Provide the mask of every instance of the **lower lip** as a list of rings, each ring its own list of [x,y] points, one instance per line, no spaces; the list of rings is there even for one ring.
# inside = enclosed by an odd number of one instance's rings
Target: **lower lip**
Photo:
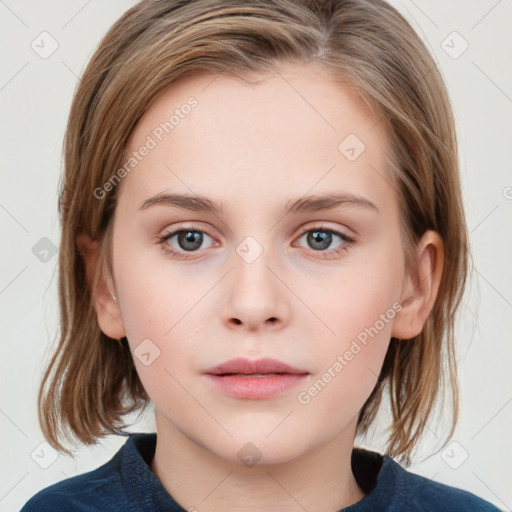
[[[219,375],[207,374],[209,381],[213,384],[216,389],[229,396],[244,399],[261,400],[268,399],[281,394],[291,389],[304,381],[307,374],[291,374],[273,375],[258,377],[250,376],[244,377],[237,375]]]

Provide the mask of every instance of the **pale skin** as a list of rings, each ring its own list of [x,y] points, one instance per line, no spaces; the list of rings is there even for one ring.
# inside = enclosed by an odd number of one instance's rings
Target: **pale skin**
[[[132,133],[126,155],[140,148],[154,129],[193,95],[199,104],[121,181],[114,221],[112,283],[103,276],[94,291],[98,322],[103,332],[112,339],[127,337],[132,352],[147,338],[161,351],[148,367],[133,357],[139,376],[156,409],[157,443],[152,470],[179,504],[202,512],[227,510],[290,511],[336,511],[365,497],[354,478],[350,463],[358,413],[374,387],[391,337],[410,339],[420,333],[435,300],[442,274],[443,244],[438,234],[427,230],[416,247],[419,280],[406,271],[398,201],[384,157],[388,142],[383,126],[352,95],[317,67],[282,64],[279,73],[260,75],[261,81],[253,85],[235,77],[207,75],[190,77],[173,84],[151,107]],[[308,371],[306,384],[267,400],[247,400],[226,396],[209,386],[202,372],[207,368],[236,357],[255,359],[267,356]],[[402,307],[355,357],[307,404],[301,404],[296,397],[324,374],[364,328],[371,326],[396,303]],[[141,203],[163,192],[201,196],[223,205],[222,212],[194,211],[162,203],[140,210]],[[347,202],[330,209],[283,213],[285,207],[296,199],[334,193],[355,195],[374,205]],[[181,229],[203,239],[198,249],[185,251],[177,234],[163,244],[188,258],[166,253],[158,237]],[[356,134],[367,148],[351,162],[337,148],[347,134]],[[86,256],[89,278],[97,266],[97,243],[84,234],[77,238],[78,247]],[[250,264],[237,253],[237,246],[250,235],[264,251]],[[257,447],[261,457],[252,468],[242,464],[237,454],[248,442]],[[306,234],[315,230],[332,242],[323,248]],[[336,230],[355,241],[348,243],[328,230]]]

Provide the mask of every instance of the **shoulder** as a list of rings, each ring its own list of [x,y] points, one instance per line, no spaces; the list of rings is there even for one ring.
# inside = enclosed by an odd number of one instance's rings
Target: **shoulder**
[[[105,511],[114,509],[106,508],[121,485],[119,475],[114,470],[110,462],[92,471],[63,480],[41,490],[30,499],[22,508],[21,512],[42,512],[59,510],[74,511]]]
[[[411,472],[404,468],[390,457],[374,452],[357,448],[352,453],[352,468],[357,482],[366,495],[360,502],[344,510],[352,512],[365,512],[375,510],[393,512],[455,512],[501,512],[494,505],[465,490],[439,483]]]
[[[397,498],[404,506],[403,510],[414,511],[428,511],[435,510],[439,512],[451,512],[455,510],[458,512],[499,512],[498,508],[489,502],[467,491],[431,480],[406,470],[390,459],[386,463],[392,462],[396,467],[394,469],[398,474],[397,488],[398,494]],[[395,510],[402,510],[400,507]]]
[[[65,479],[41,490],[26,502],[20,512],[42,512],[60,510],[68,512],[107,512],[121,509],[130,510],[129,502],[125,507],[126,496],[123,485],[123,471],[130,454],[134,450],[133,439],[129,439],[108,462],[97,468],[86,473]]]

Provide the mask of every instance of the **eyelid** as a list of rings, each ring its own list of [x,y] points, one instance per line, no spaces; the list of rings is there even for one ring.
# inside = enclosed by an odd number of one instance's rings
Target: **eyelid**
[[[344,226],[330,226],[325,222],[320,221],[316,221],[311,225],[307,225],[302,229],[298,237],[299,239],[307,233],[315,230],[328,232],[332,233],[336,235],[343,240],[343,246],[347,247],[357,242],[357,235],[350,229]],[[322,252],[325,254],[335,250],[335,249],[324,251],[316,251],[318,252]]]
[[[178,224],[174,227],[166,227],[163,231],[161,236],[175,235],[176,234],[183,231],[193,231],[202,233],[207,235],[214,239],[215,237],[209,233],[209,228],[205,228],[201,226],[197,223],[191,220],[190,223]]]
[[[313,224],[307,224],[305,227],[301,228],[301,234],[317,229],[318,230],[337,232],[341,233],[347,237],[353,237],[347,233],[349,231],[352,233],[354,231],[344,226],[340,226],[338,225],[334,226],[330,226],[327,222],[318,221],[314,221]]]

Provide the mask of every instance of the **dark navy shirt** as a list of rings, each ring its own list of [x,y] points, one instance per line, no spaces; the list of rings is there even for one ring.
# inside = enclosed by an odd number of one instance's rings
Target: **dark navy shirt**
[[[38,492],[26,503],[20,512],[187,512],[172,497],[153,473],[150,467],[156,448],[156,433],[137,433],[128,435],[128,439],[111,460],[94,470],[56,483]],[[406,471],[390,457],[355,447],[352,453],[352,469],[357,482],[366,495],[361,501],[342,510],[345,512],[413,512],[418,511],[461,512],[500,511],[495,506],[466,491],[438,483]]]

